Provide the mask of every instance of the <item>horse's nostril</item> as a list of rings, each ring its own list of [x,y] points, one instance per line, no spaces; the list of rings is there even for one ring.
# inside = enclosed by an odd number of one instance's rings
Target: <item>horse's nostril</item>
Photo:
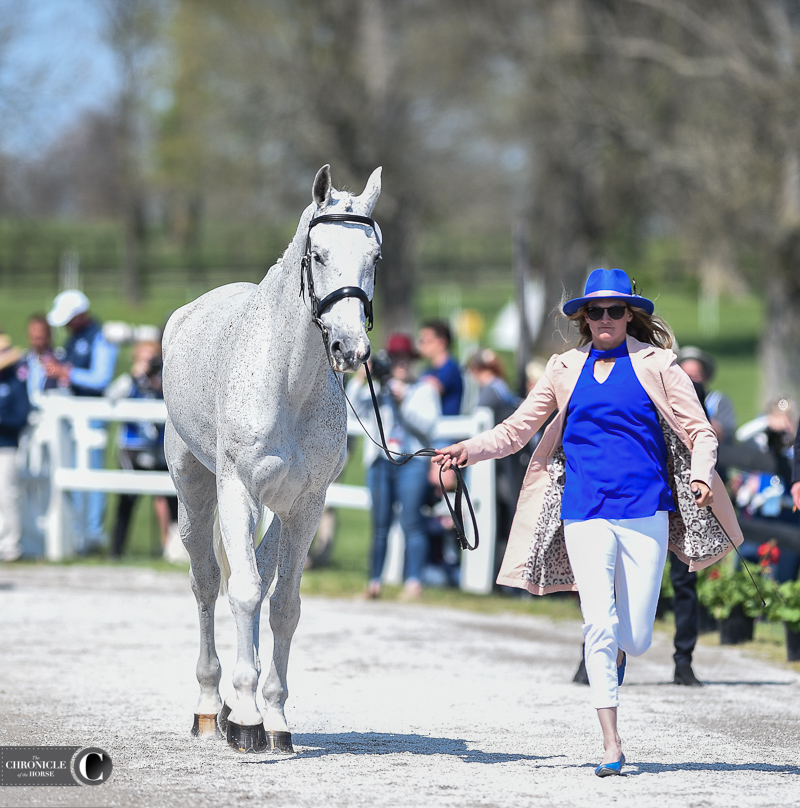
[[[337,340],[337,341],[332,342],[331,347],[331,352],[334,354],[342,354],[342,349],[341,342]]]

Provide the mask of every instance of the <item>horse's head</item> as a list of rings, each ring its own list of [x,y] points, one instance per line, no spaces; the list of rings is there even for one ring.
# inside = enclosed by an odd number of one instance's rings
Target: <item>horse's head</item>
[[[325,165],[319,171],[313,184],[313,197],[316,207],[308,232],[306,258],[308,265],[305,271],[316,321],[322,331],[331,366],[337,371],[348,372],[357,370],[369,356],[370,344],[367,335],[367,322],[371,322],[371,301],[373,295],[376,263],[380,255],[380,232],[369,217],[381,191],[381,168],[372,173],[362,194],[358,196],[333,190],[329,166]]]

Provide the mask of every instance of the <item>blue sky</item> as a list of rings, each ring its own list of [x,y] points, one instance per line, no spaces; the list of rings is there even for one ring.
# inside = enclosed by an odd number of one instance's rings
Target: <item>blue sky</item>
[[[102,40],[102,13],[96,0],[0,0],[7,9],[20,8],[17,36],[5,62],[3,84],[15,83],[26,88],[25,111],[7,117],[0,131],[4,148],[23,156],[34,156],[49,145],[87,110],[101,108],[108,103],[117,84],[113,56]],[[27,79],[36,72],[47,76],[44,82]]]

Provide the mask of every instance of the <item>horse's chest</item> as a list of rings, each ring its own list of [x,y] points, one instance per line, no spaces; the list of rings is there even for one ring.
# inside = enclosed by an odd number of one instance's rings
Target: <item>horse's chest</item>
[[[241,441],[241,432],[233,453],[238,473],[252,493],[275,511],[288,506],[299,497],[324,490],[340,471],[346,444],[346,421],[340,414],[317,412],[298,418],[283,417],[256,433],[251,433],[250,440]]]

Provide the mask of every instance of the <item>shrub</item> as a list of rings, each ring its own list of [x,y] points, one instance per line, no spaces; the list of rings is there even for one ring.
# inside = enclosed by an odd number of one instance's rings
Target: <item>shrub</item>
[[[765,580],[758,569],[746,566],[746,562],[742,562],[742,566],[734,570],[729,564],[721,564],[699,572],[697,585],[698,597],[701,603],[719,620],[727,619],[736,605],[741,606],[745,614],[750,617],[755,617],[762,612],[762,602],[756,586],[763,591],[764,587],[761,582]],[[750,574],[755,581],[755,586]]]

